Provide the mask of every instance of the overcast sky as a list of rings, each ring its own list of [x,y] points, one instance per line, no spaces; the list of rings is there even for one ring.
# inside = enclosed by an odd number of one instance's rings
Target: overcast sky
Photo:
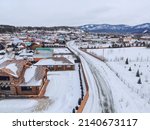
[[[0,0],[0,24],[7,24],[19,26],[24,26],[28,25],[33,26],[47,26],[68,25],[75,26],[87,24],[100,24],[104,23],[111,24],[122,24],[135,25],[137,24],[150,22],[150,0]]]

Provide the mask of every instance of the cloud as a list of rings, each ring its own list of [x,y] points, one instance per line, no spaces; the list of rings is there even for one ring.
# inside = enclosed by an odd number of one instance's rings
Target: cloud
[[[22,26],[22,25],[41,26],[45,26],[66,25],[78,25],[94,23],[98,24],[99,23],[120,24],[120,23],[125,24],[130,24],[132,25],[150,21],[150,17],[148,17],[150,2],[149,0],[0,0],[0,9],[3,11],[0,11],[0,24],[8,24]]]

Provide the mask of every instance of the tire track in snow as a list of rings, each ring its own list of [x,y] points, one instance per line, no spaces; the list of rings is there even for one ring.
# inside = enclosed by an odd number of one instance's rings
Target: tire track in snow
[[[93,69],[93,68],[92,66],[93,74],[93,75],[95,79],[96,83],[97,81],[97,85],[100,95],[101,93],[101,99],[100,99],[102,103],[101,102],[103,110],[102,112],[106,113],[110,113],[115,112],[114,109],[114,105],[112,95],[110,89],[108,89],[106,84],[105,82],[99,73],[100,72],[96,69]]]
[[[93,73],[93,76],[97,85],[98,92],[99,94],[100,104],[102,108],[102,112],[105,113],[111,113],[115,112],[114,107],[113,99],[110,89],[108,89],[107,85],[100,74],[99,70],[92,64],[91,63],[93,62],[89,62],[89,60],[85,58],[84,58],[87,62],[89,66],[89,67]]]
[[[44,112],[44,110],[48,109],[49,106],[53,103],[50,99],[46,98],[47,99],[37,99],[38,103],[34,108],[34,109],[31,111],[35,113],[40,112]]]

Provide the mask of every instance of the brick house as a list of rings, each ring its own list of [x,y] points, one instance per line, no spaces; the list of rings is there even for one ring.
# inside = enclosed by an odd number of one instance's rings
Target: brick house
[[[33,65],[36,66],[43,66],[47,67],[50,71],[59,71],[70,70],[74,70],[75,68],[75,66],[71,61],[64,57],[54,57],[47,59],[43,59],[39,60],[36,64]]]

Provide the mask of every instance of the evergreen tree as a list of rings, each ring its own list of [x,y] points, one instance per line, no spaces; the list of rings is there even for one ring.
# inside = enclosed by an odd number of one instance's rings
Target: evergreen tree
[[[83,99],[79,98],[78,103],[78,105],[81,105],[82,100]]]
[[[132,71],[131,67],[130,66],[129,71]]]
[[[75,109],[73,107],[72,113],[75,113]]]
[[[125,62],[125,64],[129,64],[128,57]]]
[[[141,79],[140,77],[137,83],[139,84],[142,84]]]
[[[136,74],[136,77],[140,77],[139,69]]]

